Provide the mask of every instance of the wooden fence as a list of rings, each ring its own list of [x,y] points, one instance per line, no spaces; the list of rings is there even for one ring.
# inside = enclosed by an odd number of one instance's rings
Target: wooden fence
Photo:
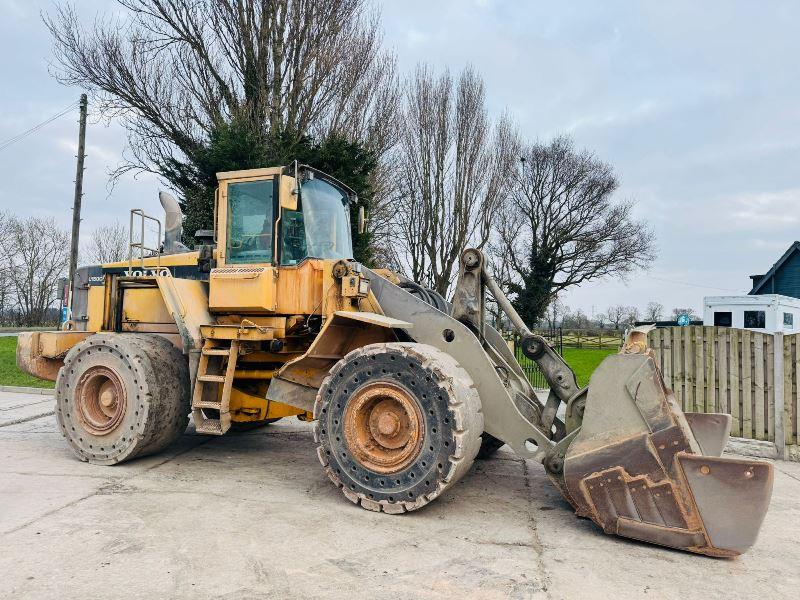
[[[731,436],[774,442],[778,457],[800,460],[800,415],[798,409],[798,376],[800,370],[800,335],[768,334],[723,327],[691,326],[654,329],[648,340],[655,353],[666,383],[674,392],[684,411],[699,412],[723,412],[732,415]]]

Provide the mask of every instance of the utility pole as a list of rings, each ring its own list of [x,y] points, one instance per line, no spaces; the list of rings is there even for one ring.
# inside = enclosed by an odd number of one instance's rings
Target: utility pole
[[[80,98],[79,138],[75,184],[72,227],[70,256],[68,281],[69,297],[69,306],[71,309],[72,303],[72,288],[76,270],[77,264],[79,245],[79,233],[81,217],[82,186],[83,182],[85,150],[85,142],[87,111],[87,96],[84,92]]]

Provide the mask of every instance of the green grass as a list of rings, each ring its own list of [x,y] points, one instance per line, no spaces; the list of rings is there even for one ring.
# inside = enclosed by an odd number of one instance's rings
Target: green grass
[[[580,386],[587,385],[593,372],[605,357],[618,352],[618,348],[609,349],[585,348],[563,348],[563,357],[575,373]],[[546,387],[545,380],[537,369],[534,362],[522,354],[521,349],[517,349],[517,359],[528,374],[534,386]]]
[[[617,348],[611,349],[590,349],[564,348],[563,353],[563,357],[575,373],[580,386],[588,385],[591,374],[604,358],[617,352]]]
[[[54,382],[37,379],[19,370],[16,365],[16,351],[17,339],[14,335],[5,337],[0,337],[0,385],[19,386],[43,388],[54,388]]]

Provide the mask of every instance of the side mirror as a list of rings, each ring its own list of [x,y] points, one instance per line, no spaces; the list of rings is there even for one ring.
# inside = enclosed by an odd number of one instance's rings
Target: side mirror
[[[359,207],[358,212],[357,223],[358,233],[363,234],[366,229],[366,212],[363,205]]]
[[[280,179],[279,193],[280,197],[280,207],[292,211],[297,211],[299,190],[296,178],[290,176],[282,175]]]

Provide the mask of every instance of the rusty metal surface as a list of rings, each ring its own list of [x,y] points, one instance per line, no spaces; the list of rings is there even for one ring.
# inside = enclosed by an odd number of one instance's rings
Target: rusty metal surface
[[[701,448],[703,454],[707,456],[721,456],[729,437],[731,427],[732,419],[731,415],[718,413],[684,413],[694,436]]]
[[[352,454],[363,466],[377,473],[389,474],[401,471],[416,460],[420,452],[424,436],[423,416],[419,404],[402,386],[383,381],[364,386],[349,400],[343,415],[345,439]]]
[[[107,435],[118,427],[124,417],[127,403],[127,397],[123,383],[117,373],[112,369],[105,366],[95,366],[86,370],[77,383],[74,394],[75,409],[77,418],[85,430],[96,436]]]

